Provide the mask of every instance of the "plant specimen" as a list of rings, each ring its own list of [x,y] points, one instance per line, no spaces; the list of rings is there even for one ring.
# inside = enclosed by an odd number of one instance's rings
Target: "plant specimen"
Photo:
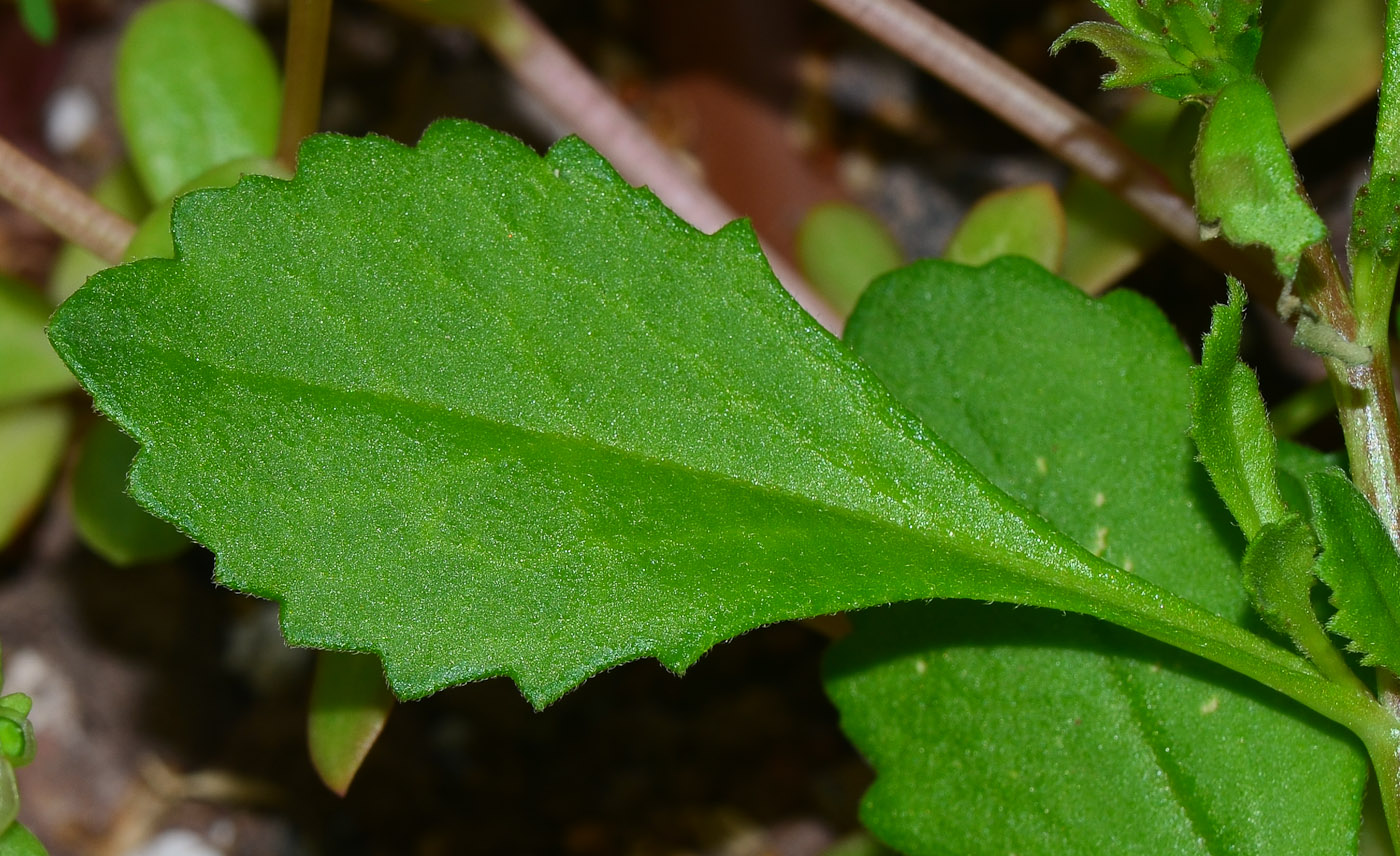
[[[1080,23],[1060,41],[1092,41],[1118,65],[1105,80],[1203,107],[1189,172],[1200,222],[1237,246],[1260,246],[1267,261],[1202,244],[1257,289],[1272,275],[1284,283],[1279,308],[1326,366],[1347,445],[1345,462],[1275,438],[1253,371],[1238,361],[1246,290],[1231,277],[1196,367],[1157,308],[1127,291],[1093,299],[1044,267],[1071,263],[1035,224],[1051,221],[1045,188],[991,201],[960,232],[948,260],[921,260],[875,279],[838,340],[782,290],[752,229],[738,221],[706,234],[624,179],[590,144],[570,136],[541,156],[513,138],[462,120],[437,121],[411,147],[377,137],[310,136],[295,151],[295,175],[280,174],[320,87],[315,52],[290,54],[308,68],[279,105],[268,59],[252,46],[220,59],[185,37],[193,58],[257,83],[225,99],[229,150],[201,144],[197,128],[164,133],[138,100],[123,105],[137,175],[150,199],[175,198],[134,233],[59,226],[136,261],[98,272],[53,315],[48,338],[100,409],[139,444],[129,489],[143,506],[215,552],[220,584],[280,602],[287,641],[332,652],[374,652],[396,696],[414,699],[463,682],[505,674],[540,708],[605,668],[647,656],[680,673],[716,643],[766,623],[851,611],[854,631],[832,649],[825,682],[848,733],[878,772],[863,817],[877,837],[906,853],[1357,852],[1362,794],[1371,769],[1392,837],[1400,826],[1400,626],[1400,438],[1388,343],[1400,213],[1396,124],[1400,15],[1391,7],[1375,160],[1356,207],[1346,280],[1297,175],[1257,59],[1265,36],[1259,3],[1242,0],[1099,0],[1113,21]],[[354,715],[313,717],[312,747],[335,786],[344,788],[387,707],[376,669],[328,654],[317,698],[366,697]],[[527,74],[541,43],[530,19],[508,2],[430,3],[418,11],[466,20]],[[1197,227],[1162,175],[1095,130],[1090,148],[1131,167],[1123,198],[1193,243]],[[211,32],[214,7],[178,0],[151,8],[161,34]],[[827,2],[882,32],[904,4]],[[296,5],[292,39],[324,44],[324,6]],[[121,84],[135,89],[151,63],[133,36]],[[1072,138],[1055,140],[1067,158],[1085,157]]]

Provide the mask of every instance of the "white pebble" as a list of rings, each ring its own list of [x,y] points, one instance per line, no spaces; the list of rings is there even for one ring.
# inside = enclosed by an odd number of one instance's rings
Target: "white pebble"
[[[99,108],[95,98],[86,87],[73,85],[61,88],[50,97],[46,110],[44,134],[46,143],[51,152],[60,155],[70,154],[82,145],[93,133],[99,117]]]
[[[258,6],[257,0],[214,0],[217,4],[222,6],[239,17],[245,20],[252,20],[255,16]]]
[[[182,829],[174,829],[162,832],[139,847],[128,852],[126,856],[224,856],[222,851],[212,846],[196,833]]]

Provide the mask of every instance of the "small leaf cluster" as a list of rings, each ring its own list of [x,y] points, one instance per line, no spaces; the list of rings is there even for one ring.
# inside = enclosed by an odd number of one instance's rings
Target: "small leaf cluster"
[[[1086,22],[1073,26],[1054,43],[1052,52],[1075,40],[1092,43],[1117,64],[1117,68],[1103,78],[1103,85],[1112,88],[1142,86],[1158,94],[1175,99],[1210,97],[1237,80],[1253,76],[1261,41],[1259,0],[1094,0],[1119,23]]]
[[[19,790],[14,771],[31,763],[35,756],[36,745],[34,728],[29,718],[33,702],[25,693],[0,694],[0,856],[42,856],[46,852],[40,843],[22,826],[16,821],[19,809]]]
[[[1348,668],[1338,660],[1314,610],[1311,592],[1317,578],[1328,584],[1336,611],[1327,628],[1350,641],[1349,650],[1363,655],[1363,662],[1395,670],[1400,661],[1400,558],[1375,510],[1341,470],[1333,467],[1306,474],[1307,507],[1293,509],[1285,504],[1279,482],[1276,445],[1254,372],[1237,358],[1242,330],[1244,290],[1233,277],[1229,282],[1230,302],[1214,308],[1211,330],[1204,340],[1201,364],[1193,370],[1192,435],[1205,468],[1248,542],[1241,567],[1244,585],[1259,616],[1324,669],[1345,680]]]
[[[1276,267],[1287,281],[1295,277],[1303,250],[1326,239],[1326,227],[1301,192],[1291,156],[1282,135],[1273,101],[1254,69],[1261,42],[1258,0],[1095,0],[1119,23],[1087,22],[1072,27],[1055,42],[1054,51],[1075,40],[1092,43],[1117,63],[1118,68],[1103,79],[1105,87],[1143,86],[1156,93],[1179,100],[1204,103],[1209,109],[1201,124],[1192,170],[1198,212],[1205,234],[1219,232],[1236,244],[1260,244],[1272,250]]]

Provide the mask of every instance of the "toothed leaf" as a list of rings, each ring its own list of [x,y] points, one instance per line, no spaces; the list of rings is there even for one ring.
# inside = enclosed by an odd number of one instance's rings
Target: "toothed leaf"
[[[1361,653],[1366,664],[1381,665],[1393,672],[1400,668],[1400,560],[1382,522],[1367,500],[1341,471],[1333,469],[1309,476],[1307,484],[1313,508],[1313,524],[1323,551],[1317,565],[1317,576],[1332,589],[1332,603],[1338,610],[1329,623],[1330,630],[1351,640],[1350,650]]]
[[[1213,2],[1181,2],[1177,0],[1095,0],[1121,27],[1099,21],[1076,24],[1051,46],[1054,53],[1071,41],[1091,42],[1118,65],[1116,70],[1103,78],[1105,87],[1144,85],[1151,91],[1173,98],[1210,98],[1232,82],[1252,78],[1261,40],[1258,0],[1217,0]]]
[[[1283,683],[1314,680],[1299,660],[1091,556],[994,488],[903,410],[867,369],[783,294],[745,223],[705,237],[623,180],[584,142],[568,138],[542,159],[517,141],[467,122],[437,122],[414,149],[379,138],[314,137],[302,147],[295,181],[248,177],[231,189],[196,191],[175,203],[175,260],[149,259],[97,274],[55,314],[50,337],[101,408],[143,445],[131,475],[132,495],[216,551],[221,583],[281,601],[284,634],[294,644],[380,653],[391,685],[405,699],[474,678],[510,674],[534,703],[543,705],[602,668],[649,655],[680,671],[716,642],[764,623],[909,598],[979,597],[1094,611],[1194,650],[1233,651]]]

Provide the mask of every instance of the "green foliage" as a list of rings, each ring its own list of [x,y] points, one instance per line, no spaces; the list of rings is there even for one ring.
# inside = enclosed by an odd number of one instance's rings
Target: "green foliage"
[[[1238,360],[1245,298],[1243,287],[1233,278],[1229,279],[1229,303],[1213,308],[1211,330],[1203,341],[1201,365],[1192,372],[1191,432],[1203,463],[1221,497],[1249,540],[1253,540],[1264,526],[1283,520],[1287,513],[1278,485],[1276,444],[1253,371]]]
[[[1289,281],[1295,276],[1303,250],[1325,239],[1326,227],[1302,193],[1269,91],[1253,70],[1259,49],[1258,0],[1215,0],[1201,3],[1172,0],[1145,0],[1141,3],[1097,0],[1122,26],[1091,22],[1071,28],[1055,44],[1055,50],[1072,40],[1090,41],[1119,63],[1119,69],[1105,79],[1105,86],[1145,85],[1149,90],[1172,98],[1203,101],[1210,106],[1201,127],[1192,168],[1198,217],[1208,230],[1217,231],[1235,244],[1260,244],[1272,250],[1276,268]]]
[[[1351,640],[1349,649],[1363,654],[1363,661],[1396,672],[1400,667],[1400,558],[1376,512],[1347,477],[1336,469],[1311,475],[1306,481],[1313,508],[1313,523],[1323,551],[1317,565],[1317,576],[1332,589],[1332,604],[1338,609],[1328,625],[1330,630]]]
[[[1256,67],[1274,97],[1281,129],[1289,143],[1298,144],[1375,95],[1381,72],[1382,4],[1375,0],[1274,0],[1266,5],[1265,36]],[[1064,277],[1096,293],[1128,272],[1164,241],[1160,232],[1108,190],[1082,176],[1071,178],[1063,194],[1068,223]],[[1134,149],[1163,168],[1180,191],[1191,194],[1188,168],[1198,134],[1199,110],[1182,108],[1167,99],[1145,94],[1115,125],[1115,131]]]
[[[808,279],[830,299],[834,308],[844,315],[849,313],[864,290],[874,278],[903,264],[906,258],[889,230],[875,217],[860,207],[840,202],[817,205],[805,216],[796,236],[797,260]]]
[[[21,23],[27,33],[38,42],[51,45],[57,34],[57,16],[52,0],[17,0],[17,4]]]
[[[322,651],[317,659],[316,672],[312,687],[308,720],[308,741],[312,763],[325,784],[337,794],[344,795],[363,761],[383,727],[394,704],[394,699],[385,686],[383,671],[378,661],[370,656]]]
[[[980,200],[967,214],[945,249],[944,259],[963,264],[980,265],[1005,255],[1017,255],[1033,260],[1049,270],[1058,270],[1064,253],[1066,229],[1065,214],[1055,189],[1046,182],[993,193]]]
[[[0,275],[0,365],[5,369],[0,374],[0,406],[37,399],[72,389],[74,385],[71,375],[49,346],[43,332],[50,309],[36,292],[20,282]]]
[[[47,851],[39,840],[19,823],[14,823],[0,835],[0,856],[47,856]]]
[[[75,526],[84,543],[110,563],[121,566],[172,558],[191,546],[188,538],[167,523],[151,516],[128,495],[126,490],[127,474],[137,450],[137,445],[110,422],[99,420],[92,425],[84,439],[73,475],[73,509]]]
[[[1052,45],[1054,53],[1073,40],[1092,43],[1117,64],[1117,69],[1104,77],[1103,84],[1109,88],[1144,85],[1151,91],[1174,99],[1211,96],[1233,81],[1251,77],[1260,46],[1259,0],[1204,0],[1200,2],[1168,0],[1094,0],[1119,23],[1086,22],[1072,27]]]
[[[1353,849],[1365,767],[1352,746],[1318,721],[1263,695],[1248,681],[1096,621],[1036,611],[956,604],[918,604],[854,615],[855,633],[832,650],[825,672],[845,730],[873,763],[879,778],[864,802],[862,819],[900,852],[926,854],[1239,852],[1312,854]],[[848,326],[847,339],[903,403],[998,485],[1105,558],[1239,622],[1251,615],[1235,569],[1242,548],[1187,441],[1190,358],[1159,311],[1134,294],[1118,292],[1096,302],[1029,263],[1004,261],[978,269],[925,261],[880,279],[863,300]]]
[[[1262,82],[1252,78],[1234,82],[1218,94],[1203,123],[1192,170],[1196,191],[1198,215],[1202,222],[1220,230],[1232,242],[1244,245],[1259,244],[1270,248],[1279,272],[1290,280],[1296,273],[1302,250],[1327,238],[1325,224],[1300,191],[1291,155],[1280,132],[1270,95]]]
[[[152,207],[131,165],[124,162],[105,175],[92,190],[92,197],[115,213],[129,220],[140,222]],[[89,276],[110,265],[90,251],[71,243],[64,243],[53,266],[48,281],[48,295],[57,304],[76,291]]]
[[[738,223],[704,237],[622,180],[587,145],[569,138],[541,159],[515,141],[466,123],[436,123],[414,149],[379,139],[313,138],[294,181],[247,179],[220,191],[247,172],[270,172],[280,93],[271,54],[248,26],[204,1],[163,0],[138,15],[123,44],[117,97],[141,187],[113,177],[114,204],[149,213],[127,256],[151,260],[98,274],[55,318],[52,340],[105,412],[140,441],[131,495],[216,550],[221,583],[280,601],[288,641],[322,648],[308,725],[313,762],[331,788],[343,794],[394,704],[377,662],[345,651],[379,653],[395,692],[413,698],[465,680],[507,674],[540,707],[601,669],[647,655],[680,672],[715,642],[772,621],[928,597],[997,600],[1103,617],[1161,642],[1077,614],[974,604],[912,603],[863,613],[828,663],[828,683],[846,727],[880,772],[864,814],[881,836],[910,853],[1353,853],[1365,764],[1335,726],[1251,681],[1256,678],[1355,728],[1367,703],[1322,633],[1310,599],[1317,539],[1338,612],[1331,624],[1374,664],[1400,663],[1400,563],[1377,517],[1348,481],[1294,446],[1277,453],[1253,373],[1237,361],[1244,296],[1233,280],[1196,371],[1159,312],[1129,293],[1093,302],[1016,253],[1058,268],[1103,281],[1149,238],[1095,195],[1072,196],[1071,222],[1048,186],[996,196],[975,208],[947,253],[982,268],[927,262],[890,275],[860,304],[849,339],[874,372],[807,318],[777,286],[750,231]],[[1267,91],[1253,73],[1260,46],[1257,1],[1097,0],[1120,24],[1083,23],[1056,42],[1092,41],[1119,64],[1105,80],[1208,104],[1192,169],[1203,219],[1237,243],[1267,245],[1286,278],[1325,230],[1301,191]],[[99,422],[86,441],[73,486],[82,536],[115,563],[167,556],[188,542],[125,495],[123,473],[137,446],[114,426]],[[883,228],[846,207],[814,211],[797,242],[807,272],[846,304],[901,256]],[[56,462],[68,424],[57,408],[29,403],[0,411],[0,479],[23,487],[0,498],[0,543],[31,504]],[[42,303],[12,311],[0,300],[0,355],[26,367],[11,385],[55,376],[41,341]],[[0,697],[0,816],[18,801],[11,768],[33,757],[27,698]],[[1156,103],[1135,130],[1174,174],[1196,117]],[[498,0],[402,1],[417,12],[489,28],[509,23]],[[1249,542],[1238,539],[1185,442],[1188,419],[1205,466]],[[1259,637],[1250,600],[1268,625],[1294,639],[1318,668]],[[98,264],[75,254],[53,285],[64,294]],[[15,825],[0,840],[0,856],[38,845]],[[56,387],[0,392],[0,404],[61,392]],[[1365,231],[1353,241],[1393,255],[1393,245]],[[22,318],[23,336],[4,337],[8,317]]]
[[[0,408],[0,546],[6,545],[43,500],[47,488],[64,454],[71,418],[66,408],[60,405],[47,403],[4,408]]]
[[[17,853],[32,852],[25,849],[29,844],[27,832],[12,832],[20,826],[15,821],[19,808],[19,795],[13,769],[25,766],[33,761],[35,753],[35,739],[34,728],[28,717],[32,707],[32,700],[23,693],[0,694],[0,834],[0,855],[12,850]]]
[[[1292,514],[1278,521],[1267,523],[1249,543],[1242,562],[1243,579],[1256,610],[1264,621],[1277,632],[1303,644],[1303,633],[1314,629],[1318,623],[1311,599],[1317,544],[1312,529],[1300,515]]]
[[[208,169],[235,159],[252,156],[270,157],[275,149],[282,91],[272,54],[256,31],[224,8],[205,0],[163,0],[143,7],[127,29],[121,45],[116,72],[118,112],[133,164],[148,198],[161,201]]]
[[[680,671],[715,642],[760,624],[902,599],[938,596],[1001,599],[1100,614],[1242,667],[1291,691],[1322,690],[1302,662],[1078,548],[990,485],[907,415],[859,362],[804,315],[773,280],[751,231],[739,223],[705,237],[669,214],[649,192],[628,187],[585,143],[568,138],[542,159],[516,141],[465,122],[437,122],[414,149],[380,139],[314,138],[304,144],[295,181],[249,177],[231,189],[194,192],[175,205],[176,260],[142,261],[97,275],[57,312],[50,338],[101,407],[144,446],[131,475],[132,494],[218,553],[220,582],[283,602],[283,629],[291,643],[381,653],[394,691],[411,698],[463,680],[507,673],[536,704],[546,703],[601,668],[649,654]]]

